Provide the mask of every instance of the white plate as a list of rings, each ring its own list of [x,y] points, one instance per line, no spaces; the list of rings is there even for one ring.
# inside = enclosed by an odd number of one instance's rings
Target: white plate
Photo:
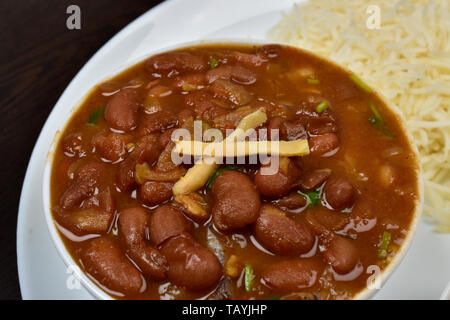
[[[188,0],[169,0],[144,14],[121,31],[97,52],[70,83],[52,111],[41,133],[33,151],[24,181],[20,202],[17,232],[17,248],[18,268],[21,292],[24,299],[89,299],[93,298],[85,289],[74,287],[72,279],[51,241],[45,221],[41,194],[42,178],[47,152],[53,139],[52,130],[76,102],[68,99],[69,95],[82,97],[93,85],[122,65],[139,57],[150,51],[183,42],[203,39],[222,38],[241,38],[264,39],[266,32],[281,16],[281,11],[290,9],[294,1],[290,0]],[[450,278],[450,235],[436,234],[432,232],[432,227],[422,220],[409,251],[400,265],[374,299],[439,299]]]

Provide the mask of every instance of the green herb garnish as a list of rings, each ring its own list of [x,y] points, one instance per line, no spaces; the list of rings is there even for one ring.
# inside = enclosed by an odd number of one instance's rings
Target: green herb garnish
[[[254,276],[254,272],[252,266],[247,264],[245,264],[244,269],[244,283],[246,292],[250,292],[252,289]]]
[[[93,111],[88,120],[88,123],[91,124],[95,124],[100,116],[101,115],[103,114],[105,107],[103,106]]]
[[[209,60],[210,69],[214,69],[215,68],[219,65],[219,61],[213,57],[211,56]]]
[[[384,231],[382,235],[381,243],[379,247],[378,254],[379,255],[377,255],[379,259],[386,259],[387,257],[388,250],[390,243],[391,239],[391,235],[389,232],[385,231]]]
[[[369,108],[370,108],[372,112],[372,116],[369,116],[368,120],[375,128],[384,134],[389,137],[394,137],[394,136],[390,131],[388,127],[385,124],[381,116],[381,115],[375,106],[372,101],[369,101]]]
[[[354,74],[351,74],[350,77],[351,80],[360,88],[364,91],[368,93],[372,92],[372,88],[370,87],[364,82]]]
[[[315,85],[320,84],[320,80],[318,79],[312,78],[308,78],[307,81],[308,85],[309,84]]]
[[[217,178],[218,177],[225,171],[231,170],[236,171],[239,169],[235,166],[227,166],[229,167],[224,167],[217,170],[208,181],[206,185],[206,188],[209,192],[209,190],[212,186],[212,185]]]
[[[369,101],[369,107],[371,110],[376,119],[377,119],[382,122],[383,122],[381,115],[375,106],[372,101]]]
[[[308,197],[310,204],[310,205],[314,206],[318,204],[320,200],[320,189],[316,189],[316,190],[306,193],[307,198]]]
[[[316,110],[319,114],[320,113],[327,109],[328,107],[328,103],[325,101],[322,102],[316,106]]]

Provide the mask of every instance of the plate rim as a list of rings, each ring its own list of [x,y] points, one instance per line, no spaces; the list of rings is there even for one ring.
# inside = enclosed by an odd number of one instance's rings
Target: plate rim
[[[36,174],[30,172],[30,169],[40,168],[41,156],[39,148],[43,145],[47,148],[47,142],[43,136],[43,132],[47,131],[49,120],[55,112],[55,108],[60,103],[62,99],[73,86],[80,76],[84,74],[86,69],[95,61],[98,56],[104,56],[110,48],[120,43],[127,36],[135,31],[140,27],[142,22],[148,22],[147,20],[162,13],[165,14],[165,10],[182,2],[181,0],[167,0],[159,4],[140,15],[119,31],[96,51],[82,67],[62,92],[49,114],[43,126],[35,143],[29,160],[27,166],[21,190],[18,209],[18,214],[16,230],[16,245],[17,263],[19,283],[21,294],[23,299],[31,299],[35,294],[34,289],[28,286],[28,282],[26,283],[27,287],[24,287],[23,279],[24,273],[28,272],[21,262],[24,256],[28,256],[30,253],[24,254],[29,251],[27,241],[27,229],[18,227],[24,225],[23,221],[25,217],[31,213],[25,213],[23,208],[29,206],[24,204],[24,190],[27,191],[27,199],[31,190],[26,190],[30,185],[35,186]],[[25,280],[29,280],[28,273]],[[28,257],[24,260],[31,260]],[[53,242],[51,246],[55,247]],[[58,254],[58,258],[62,260]]]

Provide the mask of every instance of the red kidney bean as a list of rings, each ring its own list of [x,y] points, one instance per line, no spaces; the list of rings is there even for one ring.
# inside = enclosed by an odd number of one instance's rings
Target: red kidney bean
[[[104,211],[111,213],[114,213],[116,208],[115,200],[111,192],[110,187],[106,187],[105,190],[104,190],[93,196],[87,199],[83,202],[82,208],[84,209],[99,208]]]
[[[280,135],[282,140],[286,140],[290,141],[300,139],[306,139],[307,137],[307,133],[304,127],[301,123],[297,122],[288,121],[284,121],[281,127],[281,131]]]
[[[203,112],[201,114],[201,119],[209,123],[214,123],[214,120],[219,117],[227,114],[228,112],[229,114],[229,110],[221,107],[217,105],[213,105],[213,106],[207,109]]]
[[[338,128],[336,122],[336,118],[330,107],[319,114],[316,110],[316,106],[322,102],[326,101],[330,106],[330,102],[322,96],[315,94],[307,96],[306,100],[302,101],[300,105],[294,108],[298,121],[302,123],[307,131],[310,135],[322,135],[328,133],[334,133],[338,131]]]
[[[268,134],[267,132],[268,137],[267,140],[281,140],[281,129],[284,119],[280,117],[274,117],[270,119],[267,130],[268,130]],[[274,138],[278,135],[278,139]]]
[[[215,104],[212,102],[214,101],[214,97],[212,93],[206,90],[196,90],[198,91],[191,92],[185,96],[184,103],[189,107],[188,111],[190,109],[194,109],[195,113],[200,114],[208,108]]]
[[[106,233],[110,228],[115,212],[115,202],[110,190],[109,187],[98,194],[84,200],[80,209],[72,210],[69,212],[63,212],[60,210],[56,210],[58,215],[60,216],[62,225],[74,233],[78,235],[93,233]]]
[[[279,198],[289,193],[292,188],[294,183],[300,175],[300,170],[296,167],[292,161],[288,159],[287,171],[285,173],[281,166],[277,169],[273,169],[277,171],[277,172],[273,174],[267,174],[263,175],[261,168],[257,173],[254,180],[258,190],[263,195],[267,197]],[[261,167],[267,167],[270,165],[263,165]],[[280,163],[281,165],[281,158]]]
[[[359,257],[358,251],[353,243],[353,240],[348,239],[338,235],[333,235],[332,239],[326,248],[322,253],[325,258],[335,271],[340,274],[344,274],[348,273],[353,270],[357,263],[358,263]]]
[[[319,187],[330,177],[331,173],[331,169],[325,168],[327,169],[321,169],[315,170],[311,172],[305,173],[307,174],[301,178],[300,182],[300,188],[305,191],[310,191],[318,188]]]
[[[120,238],[127,248],[133,248],[145,244],[146,236],[146,229],[148,226],[149,214],[144,208],[140,207],[132,207],[122,211],[119,216],[118,221],[119,236]]]
[[[210,251],[196,242],[189,234],[183,234],[182,235],[172,238],[163,244],[161,250],[167,259],[169,264],[168,275],[169,280],[173,283],[180,286],[184,286],[188,289],[193,290],[202,290],[214,287],[219,281],[222,275],[222,268],[216,256]]]
[[[165,111],[160,111],[150,114],[145,114],[141,119],[138,130],[138,134],[142,136],[147,135],[154,133],[159,133],[177,125],[178,121],[177,117],[173,114],[169,112]]]
[[[119,130],[127,132],[133,130],[138,124],[139,98],[136,90],[132,89],[123,89],[112,97],[105,108],[104,115],[106,121],[109,127]]]
[[[177,163],[172,160],[172,149],[171,149],[169,150],[166,146],[166,149],[161,153],[155,166],[155,170],[157,171],[164,172],[168,172],[176,169],[180,166]],[[170,146],[173,148],[176,144],[172,143],[168,145],[169,148]]]
[[[128,137],[121,134],[115,133],[106,134],[100,134],[93,137],[92,143],[94,146],[97,154],[102,158],[112,162],[116,162],[126,155],[126,143],[130,141],[132,137]]]
[[[217,79],[211,86],[212,92],[218,96],[228,100],[234,104],[240,106],[244,105],[248,103],[252,100],[252,96],[248,92],[243,86],[230,82],[232,81]]]
[[[112,240],[101,237],[89,241],[86,249],[83,253],[81,257],[85,270],[102,284],[111,290],[125,294],[137,294],[144,288],[145,284],[143,279],[139,271],[130,260],[129,261]]]
[[[322,135],[311,137],[309,140],[310,154],[312,155],[319,156],[323,156],[339,147],[339,142],[336,134],[332,133],[327,133]]]
[[[192,118],[195,118],[195,114],[192,110],[188,109],[183,109],[183,110],[179,112],[177,117],[180,125],[181,127],[188,119]]]
[[[320,209],[313,212],[310,211],[306,212],[305,217],[307,221],[311,221],[313,219],[322,226],[330,230],[337,231],[342,229],[349,223],[349,219],[348,215],[336,212],[330,211],[324,208],[324,210]]]
[[[306,220],[310,228],[318,235],[319,241],[319,245],[322,254],[325,259],[337,273],[344,274],[352,271],[358,262],[359,258],[358,250],[356,248],[352,240],[348,239],[336,234],[329,230],[336,230],[335,226],[328,220],[322,216],[308,212],[306,215]],[[329,224],[331,226],[326,228],[325,223]]]
[[[66,156],[73,157],[83,153],[83,139],[82,134],[78,132],[73,132],[75,133],[71,133],[64,137],[63,142],[62,140],[63,151]]]
[[[148,226],[149,215],[145,209],[140,207],[133,207],[123,211],[119,216],[118,222],[119,236],[120,238],[127,248],[127,252],[142,271],[145,276],[156,281],[164,280],[166,278],[167,264],[166,258],[155,248],[149,246],[146,242],[146,230]]]
[[[261,209],[260,214],[256,222],[254,232],[256,238],[261,245],[270,251],[278,255],[289,256],[298,256],[311,250],[314,244],[315,240],[313,235],[306,225],[300,222],[296,222],[286,216],[284,212],[273,206],[269,205],[263,205]]]
[[[205,74],[201,73],[197,74],[190,74],[182,76],[177,77],[174,81],[174,86],[178,88],[183,88],[184,85],[199,86],[207,85],[206,84],[207,82]]]
[[[282,207],[292,210],[302,208],[306,206],[307,202],[305,197],[295,192],[293,192],[284,197],[279,200],[277,204]]]
[[[177,74],[183,72],[196,72],[203,71],[207,69],[207,62],[203,60],[203,58],[190,53],[184,52],[169,52],[165,53],[159,54],[148,59],[145,65],[148,72],[153,73],[157,73],[170,74],[174,73]]]
[[[141,138],[137,143],[133,151],[120,163],[116,178],[117,184],[121,191],[127,191],[131,189],[136,183],[135,182],[134,175],[136,164],[146,162],[150,164],[154,162],[157,158],[159,154],[157,143],[157,137],[153,135],[149,135]]]
[[[248,69],[241,66],[233,66],[223,65],[218,67],[207,72],[206,76],[208,83],[212,83],[218,79],[227,80],[232,80],[237,83],[240,84],[248,85],[252,84],[256,82],[257,78],[256,74],[252,71]]]
[[[278,131],[279,140],[285,140],[290,141],[300,139],[307,139],[307,133],[305,129],[303,123],[299,122],[288,121],[278,116],[276,116],[272,118],[271,117],[268,127],[269,132],[268,133],[271,138],[270,131],[275,129],[279,130]]]
[[[288,260],[272,264],[263,271],[262,276],[263,282],[274,291],[284,293],[289,293],[313,286],[317,282],[318,274],[321,271],[318,263],[311,260],[296,258],[298,259]]]
[[[247,175],[236,171],[224,171],[214,182],[212,186],[211,191],[214,200],[214,204],[212,210],[213,222],[218,229],[223,231],[241,228],[256,221],[259,214],[259,210],[261,205],[259,195],[253,183]]]
[[[162,203],[171,199],[172,195],[172,189],[174,185],[174,182],[150,181],[146,181],[139,189],[139,199],[145,204],[149,206],[153,206]]]
[[[204,90],[198,90],[185,95],[185,104],[194,110],[197,117],[209,122],[213,121],[215,117],[226,114],[229,112],[227,104],[230,104],[230,102],[216,98],[214,96],[211,92]],[[219,101],[221,102],[221,107],[215,103]],[[227,108],[222,107],[227,105]]]
[[[347,179],[343,178],[330,178],[325,185],[323,190],[324,194],[324,198],[326,201],[332,208],[337,210],[346,208],[351,206],[354,202],[355,194],[353,186]]]
[[[164,150],[165,148],[171,140],[172,133],[176,130],[176,128],[172,128],[167,130],[161,134],[158,141],[158,145],[160,150]]]
[[[307,211],[305,215],[305,220],[308,226],[315,234],[319,236],[319,240],[321,239],[325,239],[330,236],[331,232],[323,225],[316,219],[316,214],[309,211]]]
[[[193,232],[193,223],[185,218],[183,214],[172,206],[167,204],[157,208],[151,215],[149,221],[149,226],[150,236],[154,244],[158,246],[162,243],[168,239],[172,237],[177,236],[184,232]]]
[[[60,204],[63,209],[70,209],[81,204],[81,202],[90,196],[92,196],[95,190],[96,185],[101,175],[104,171],[104,168],[102,164],[95,162],[89,162],[78,169],[75,175],[74,181],[64,193],[60,199]]]
[[[268,60],[264,55],[260,53],[254,54],[238,52],[233,52],[228,55],[228,56],[230,60],[241,63],[247,66],[254,67],[258,67],[268,61]]]
[[[279,45],[271,44],[269,45],[265,45],[259,48],[258,49],[257,53],[269,59],[277,58],[282,50],[282,47]]]
[[[142,271],[142,272],[145,277],[154,281],[162,281],[167,279],[168,264],[167,260],[163,254],[157,249],[153,247],[149,246],[138,246],[129,251],[129,255]]]
[[[299,170],[302,171],[304,170],[304,162],[303,157],[299,156],[294,156],[296,157],[290,157],[290,159]]]

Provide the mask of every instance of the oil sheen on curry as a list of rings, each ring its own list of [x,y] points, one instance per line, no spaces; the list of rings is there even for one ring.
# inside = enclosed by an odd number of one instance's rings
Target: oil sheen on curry
[[[193,47],[153,56],[94,88],[66,125],[56,149],[51,178],[51,199],[53,216],[68,251],[86,274],[112,297],[122,299],[350,299],[366,287],[375,265],[384,270],[400,248],[409,231],[418,201],[416,157],[397,117],[369,87],[356,76],[311,54],[289,47],[274,45],[257,46],[216,44]],[[240,163],[227,156],[225,164],[201,167],[197,164],[174,163],[171,156],[177,143],[172,135],[179,127],[191,131],[194,121],[201,121],[202,130],[216,128],[225,135],[257,113],[264,115],[257,124],[258,142],[286,140],[289,144],[306,139],[309,152],[304,155],[279,156],[279,169],[273,174],[262,174],[262,170],[271,160]]]

